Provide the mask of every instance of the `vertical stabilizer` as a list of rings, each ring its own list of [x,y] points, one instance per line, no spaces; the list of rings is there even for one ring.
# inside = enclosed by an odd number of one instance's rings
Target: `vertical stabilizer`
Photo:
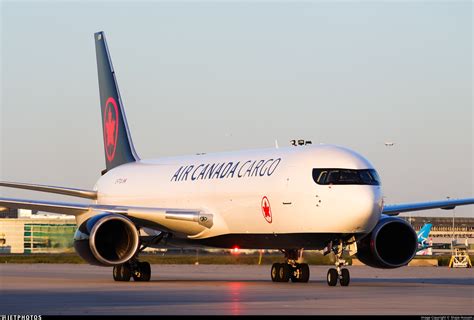
[[[123,164],[136,161],[139,159],[134,149],[127,122],[115,75],[105,37],[104,32],[98,32],[94,34],[96,51],[101,109],[103,130],[104,148],[107,171]]]

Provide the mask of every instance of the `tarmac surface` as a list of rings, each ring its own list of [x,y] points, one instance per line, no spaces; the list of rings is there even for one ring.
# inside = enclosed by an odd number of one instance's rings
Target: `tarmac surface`
[[[128,315],[132,314],[147,315],[241,315],[255,314],[290,315],[294,314],[335,315],[350,314],[407,315],[474,315],[474,286],[473,269],[451,269],[443,267],[406,267],[390,270],[383,270],[360,266],[350,266],[351,280],[349,287],[329,287],[326,282],[327,266],[312,266],[310,283],[273,283],[270,279],[270,265],[152,265],[152,278],[150,282],[113,282],[112,269],[86,265],[58,264],[2,264],[0,268],[0,314],[83,315]]]

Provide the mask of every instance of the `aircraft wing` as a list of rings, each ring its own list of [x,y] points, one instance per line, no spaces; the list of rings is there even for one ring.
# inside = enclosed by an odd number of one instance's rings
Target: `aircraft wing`
[[[65,195],[70,196],[85,198],[95,200],[97,199],[97,191],[79,189],[62,187],[33,184],[22,183],[14,182],[0,181],[0,186],[21,189],[31,190],[35,191],[53,193]]]
[[[72,215],[76,216],[77,215],[85,213],[89,211],[89,205],[83,204],[72,203],[56,202],[42,201],[30,200],[18,199],[4,198],[0,198],[0,211],[2,208],[21,209],[28,209],[48,212],[61,214]]]
[[[127,216],[138,219],[154,222],[163,226],[172,228],[181,222],[194,222],[205,228],[210,228],[213,224],[213,215],[199,210],[195,210],[175,208],[162,208],[140,207],[114,205],[86,204],[58,202],[5,198],[0,198],[0,208],[29,209],[61,214],[72,215],[77,216],[89,212],[102,212],[113,213]]]
[[[437,201],[418,203],[399,204],[389,205],[385,205],[382,213],[386,215],[393,216],[400,214],[398,213],[424,210],[435,209],[439,208],[440,209],[449,210],[453,209],[457,206],[465,205],[474,204],[474,198],[468,198],[464,199],[458,199]]]

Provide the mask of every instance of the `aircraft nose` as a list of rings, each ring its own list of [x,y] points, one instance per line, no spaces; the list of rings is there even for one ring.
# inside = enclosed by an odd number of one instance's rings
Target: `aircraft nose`
[[[367,233],[371,231],[379,220],[381,215],[383,205],[382,200],[382,195],[379,186],[358,186],[351,196],[351,211],[350,216],[351,224],[354,233]]]

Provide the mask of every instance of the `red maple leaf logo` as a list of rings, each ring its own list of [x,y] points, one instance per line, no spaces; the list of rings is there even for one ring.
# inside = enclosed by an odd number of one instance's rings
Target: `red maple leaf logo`
[[[263,215],[267,222],[270,223],[272,222],[272,214],[269,200],[268,199],[265,195],[262,199],[262,201],[261,206]]]
[[[270,217],[270,207],[269,207],[267,202],[265,200],[264,205],[262,208],[264,212],[264,216],[266,217]]]
[[[112,147],[115,143],[115,139],[114,135],[115,131],[115,121],[112,117],[112,112],[109,108],[107,115],[106,122],[105,121],[106,141],[106,146],[112,145]]]
[[[106,102],[105,106],[104,115],[104,122],[103,126],[104,134],[104,140],[106,155],[106,159],[110,162],[114,160],[117,142],[118,134],[118,109],[116,101],[113,97],[109,97]]]

